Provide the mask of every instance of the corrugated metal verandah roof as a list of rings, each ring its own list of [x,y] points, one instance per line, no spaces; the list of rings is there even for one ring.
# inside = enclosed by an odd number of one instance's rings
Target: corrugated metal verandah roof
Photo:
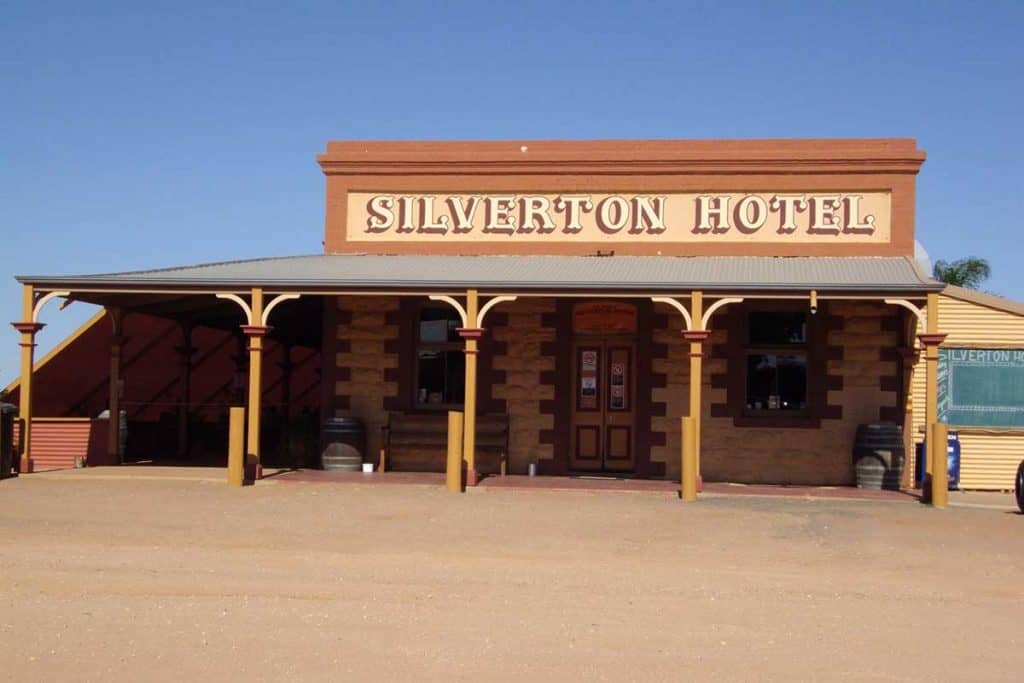
[[[549,256],[531,255],[475,256],[320,254],[316,255],[258,259],[133,272],[69,276],[17,276],[20,282],[45,288],[84,289],[101,287],[162,289],[254,286],[288,289],[439,289],[575,290],[662,291],[698,288],[713,291],[782,291],[789,290],[922,292],[942,290],[943,285],[927,277],[910,257],[770,257],[716,256],[673,257],[663,256]]]

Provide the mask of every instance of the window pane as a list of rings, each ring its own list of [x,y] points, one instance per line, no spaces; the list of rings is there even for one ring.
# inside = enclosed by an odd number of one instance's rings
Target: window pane
[[[423,308],[420,313],[419,332],[419,338],[421,342],[436,342],[461,341],[456,330],[461,324],[461,320],[457,312],[449,307],[444,308]]]
[[[786,411],[806,409],[807,389],[806,355],[800,354],[784,355],[768,354],[752,354],[747,356],[747,392],[746,407],[750,410],[775,410]]]
[[[749,316],[749,343],[753,345],[778,345],[801,344],[806,343],[806,314],[802,312],[751,312]]]
[[[465,362],[463,351],[442,351],[420,350],[418,354],[418,382],[416,400],[418,405],[461,404],[464,399]]]

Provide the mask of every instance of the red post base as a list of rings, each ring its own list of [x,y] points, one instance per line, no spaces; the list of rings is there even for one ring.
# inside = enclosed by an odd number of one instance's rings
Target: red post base
[[[477,486],[479,479],[477,471],[474,469],[467,469],[466,474],[466,486]]]
[[[19,469],[19,473],[24,474],[28,473],[32,473],[34,468],[34,464],[31,459],[23,455],[20,460]]]

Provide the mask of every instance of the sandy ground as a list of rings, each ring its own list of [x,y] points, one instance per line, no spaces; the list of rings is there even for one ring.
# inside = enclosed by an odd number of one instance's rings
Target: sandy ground
[[[1021,680],[1024,663],[1024,517],[1011,511],[1011,496],[975,497],[973,506],[937,511],[915,504],[719,496],[688,505],[665,496],[498,491],[455,494],[423,487],[266,483],[242,490],[227,488],[214,473],[112,478],[39,474],[0,482],[0,679],[129,681],[334,680]]]

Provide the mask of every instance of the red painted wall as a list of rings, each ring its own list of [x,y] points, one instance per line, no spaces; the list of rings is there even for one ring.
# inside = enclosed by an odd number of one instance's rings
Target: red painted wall
[[[76,458],[82,458],[89,466],[113,464],[107,454],[107,445],[108,423],[106,419],[70,418],[38,418],[33,420],[32,449],[33,471],[41,471],[72,468]],[[15,420],[14,434],[15,444],[19,443],[20,435],[20,424]]]
[[[121,377],[123,381],[122,407],[128,415],[129,451],[134,440],[143,452],[133,454],[142,458],[167,456],[174,453],[181,391],[182,362],[178,350],[183,344],[181,329],[176,321],[135,313],[124,317]],[[105,315],[80,333],[64,348],[38,367],[35,373],[34,413],[38,418],[69,417],[94,418],[107,407],[109,392],[109,347],[112,325]],[[196,448],[192,451],[204,449],[202,433],[210,433],[218,451],[220,429],[226,422],[228,406],[245,404],[247,373],[237,374],[235,359],[240,351],[247,355],[232,333],[200,326],[193,331],[192,346],[190,404]],[[318,423],[320,393],[320,354],[318,349],[292,347],[291,416],[313,415]],[[263,407],[265,419],[276,423],[283,419],[283,347],[272,340],[266,340],[263,365]],[[62,437],[68,444],[81,442],[85,423],[67,423]],[[60,466],[70,466],[81,445],[60,449]],[[16,385],[4,400],[17,404],[20,396]],[[105,437],[92,462],[105,455]],[[37,430],[33,439],[37,453],[43,436]]]

